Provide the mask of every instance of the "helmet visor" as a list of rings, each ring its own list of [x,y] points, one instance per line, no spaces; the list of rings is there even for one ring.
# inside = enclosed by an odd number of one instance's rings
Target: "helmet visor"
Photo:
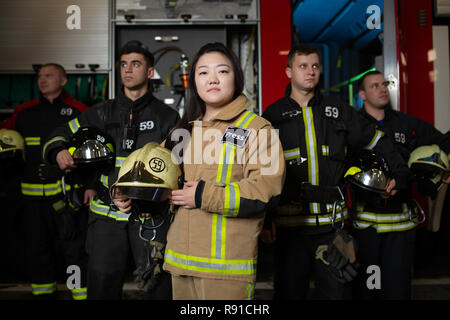
[[[75,150],[73,156],[75,163],[87,163],[105,160],[110,158],[112,156],[112,152],[105,146],[97,140],[87,140],[80,147]]]

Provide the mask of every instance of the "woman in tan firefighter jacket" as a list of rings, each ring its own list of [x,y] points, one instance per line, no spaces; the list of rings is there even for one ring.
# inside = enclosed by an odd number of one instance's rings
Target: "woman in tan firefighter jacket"
[[[276,230],[275,277],[275,299],[306,299],[310,277],[314,275],[316,291],[321,299],[342,299],[348,296],[348,287],[340,283],[347,280],[333,277],[321,256],[319,248],[329,243],[334,237],[334,226],[340,228],[343,219],[347,219],[348,213],[343,198],[345,191],[341,188],[345,170],[346,153],[363,148],[377,148],[386,156],[395,180],[386,190],[391,193],[396,181],[398,189],[404,183],[408,168],[389,143],[384,141],[382,132],[375,130],[368,122],[364,122],[353,108],[333,97],[323,96],[317,88],[320,75],[320,68],[319,56],[315,47],[303,45],[291,50],[288,56],[286,72],[291,81],[287,88],[285,96],[267,107],[263,115],[278,130],[283,147],[286,166],[286,180],[279,205],[274,212],[274,230]],[[336,202],[335,211],[333,216],[333,207]],[[264,235],[270,232],[265,230]]]
[[[164,268],[172,274],[173,292],[174,299],[252,299],[256,277],[257,251],[257,240],[262,227],[265,209],[281,192],[285,172],[281,145],[270,123],[249,110],[250,102],[243,94],[243,75],[236,56],[221,43],[213,43],[202,46],[193,62],[190,73],[191,85],[185,114],[172,134],[170,143],[176,143],[172,150],[173,154],[182,156],[186,183],[183,189],[172,191],[171,201],[174,205],[179,206],[168,234]],[[188,132],[189,142],[178,144],[178,136]]]

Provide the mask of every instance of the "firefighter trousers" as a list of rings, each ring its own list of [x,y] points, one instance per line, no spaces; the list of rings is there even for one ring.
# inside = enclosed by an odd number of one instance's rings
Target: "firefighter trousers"
[[[252,300],[254,297],[254,292],[255,284],[250,282],[234,280],[216,279],[203,278],[192,276],[186,276],[172,275],[173,295],[173,300]]]
[[[145,241],[139,237],[139,224],[132,221],[126,222],[116,222],[114,219],[98,217],[96,213],[89,212],[88,232],[86,246],[88,254],[88,300],[118,300],[122,299],[122,288],[127,271],[129,255],[131,250],[132,257],[136,265],[142,264],[142,253]],[[169,273],[163,271],[156,286],[152,289],[144,293],[144,299],[151,300],[165,300],[172,299],[172,291],[171,278]],[[158,229],[158,236],[165,240],[168,227],[167,222],[164,229]]]
[[[369,228],[359,230],[353,230],[353,234],[358,246],[357,259],[361,265],[361,271],[353,283],[352,290],[354,299],[358,299],[369,300],[373,299],[394,300],[407,300],[411,299],[412,266],[413,262],[416,232],[415,228],[405,231],[397,231],[393,232],[379,233],[373,228]]]
[[[28,272],[31,278],[33,295],[42,297],[53,294],[56,290],[56,282],[63,271],[65,279],[75,274],[75,270],[67,273],[67,266],[75,266],[79,268],[79,280],[72,283],[80,286],[80,288],[72,288],[73,299],[81,299],[85,298],[87,256],[85,252],[85,234],[86,224],[83,231],[83,214],[87,214],[87,211],[79,211],[77,218],[79,223],[76,227],[80,228],[74,237],[70,239],[63,238],[60,233],[61,227],[60,211],[56,210],[53,205],[58,199],[36,199],[25,198],[23,203],[24,205],[24,225],[26,233],[26,252],[28,264]],[[82,292],[78,291],[81,287]]]
[[[310,299],[333,300],[341,300],[350,298],[350,286],[347,284],[341,284],[335,279],[322,261],[315,258],[317,247],[320,245],[328,244],[334,235],[334,231],[320,234],[305,234],[300,232],[295,228],[282,228],[278,227],[276,231],[277,237],[275,245],[274,264],[275,269],[274,284],[274,300],[301,300]],[[310,280],[314,280],[314,285],[315,289],[313,295],[309,294]]]

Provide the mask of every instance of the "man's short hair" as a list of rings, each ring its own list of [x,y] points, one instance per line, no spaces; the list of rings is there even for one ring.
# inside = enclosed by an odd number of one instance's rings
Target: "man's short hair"
[[[154,62],[155,60],[153,55],[144,44],[137,40],[131,40],[126,43],[121,49],[119,57],[119,61],[122,55],[127,54],[134,53],[138,53],[143,55],[148,67],[152,67],[154,66]]]
[[[365,73],[360,79],[359,79],[357,84],[358,86],[358,91],[365,90],[364,85],[364,81],[366,77],[373,75],[384,75],[383,73],[377,70],[376,70]]]
[[[315,54],[319,55],[319,51],[317,47],[305,44],[301,44],[297,46],[292,48],[289,52],[287,59],[287,67],[291,68],[296,55],[304,55]]]
[[[39,70],[45,67],[53,67],[59,70],[59,71],[64,78],[67,78],[67,75],[65,69],[62,65],[55,63],[47,63],[43,65],[42,65]]]

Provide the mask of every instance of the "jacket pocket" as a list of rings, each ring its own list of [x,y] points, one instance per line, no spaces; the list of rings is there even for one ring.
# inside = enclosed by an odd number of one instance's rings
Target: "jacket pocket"
[[[348,131],[346,124],[341,120],[328,120],[327,133],[327,141],[328,145],[322,146],[323,150],[328,152],[328,155],[331,160],[342,161],[345,159],[347,150],[346,149],[346,138]]]

